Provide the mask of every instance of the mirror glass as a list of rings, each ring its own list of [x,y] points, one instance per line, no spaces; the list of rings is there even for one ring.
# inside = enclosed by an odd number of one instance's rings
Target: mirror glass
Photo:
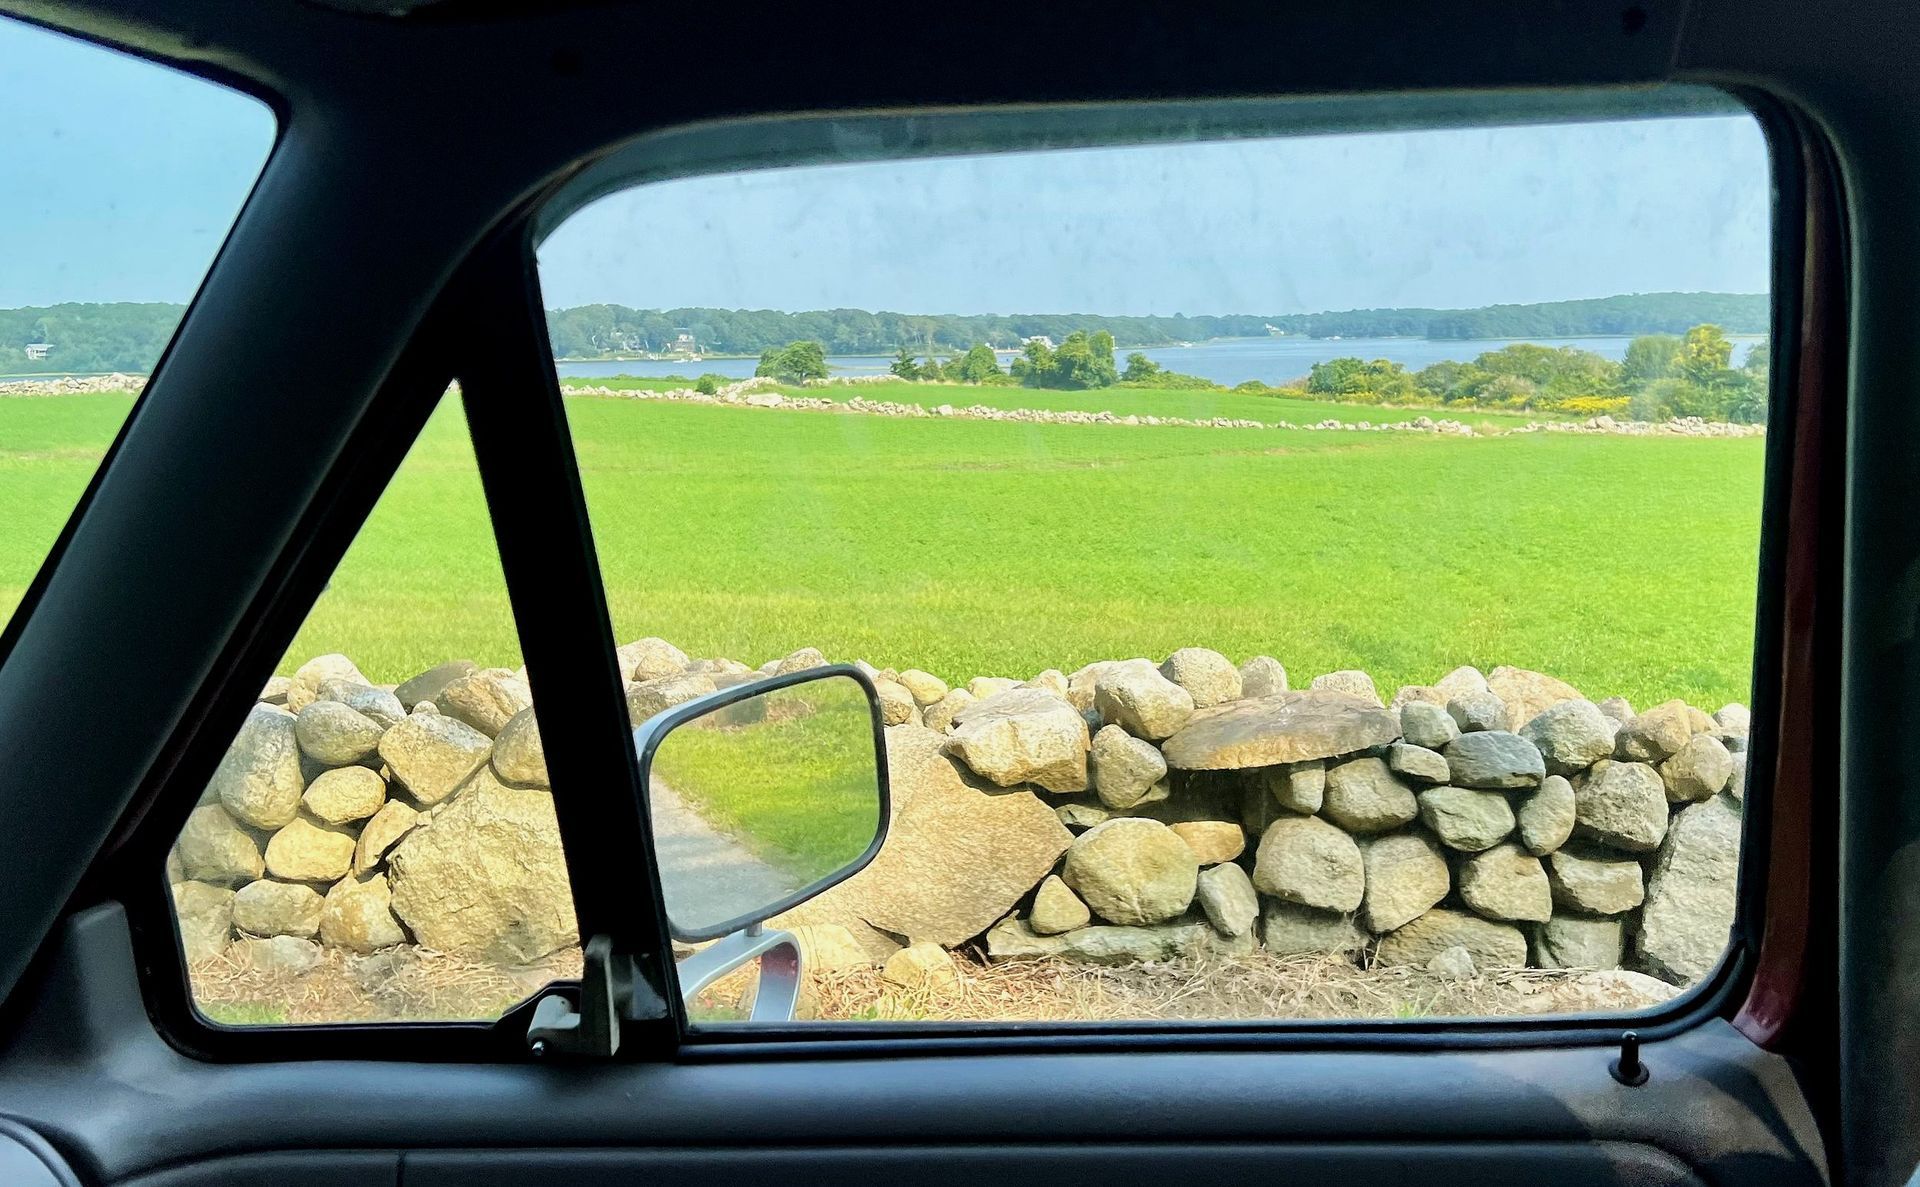
[[[682,722],[659,741],[647,770],[654,840],[670,923],[681,937],[705,937],[746,923],[860,861],[880,828],[882,798],[872,705],[866,688],[853,677],[836,674],[760,693]]]

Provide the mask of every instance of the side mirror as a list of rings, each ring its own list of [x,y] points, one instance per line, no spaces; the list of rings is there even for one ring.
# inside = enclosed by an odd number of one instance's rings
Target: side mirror
[[[883,719],[871,681],[852,666],[831,666],[736,685],[662,711],[635,729],[634,737],[649,803],[654,849],[669,923],[676,939],[698,941],[724,936],[786,910],[855,874],[873,859],[885,837],[889,814]]]

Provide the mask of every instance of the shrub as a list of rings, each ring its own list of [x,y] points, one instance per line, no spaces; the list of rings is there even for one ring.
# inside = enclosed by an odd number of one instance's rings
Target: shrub
[[[1580,396],[1565,400],[1557,407],[1560,411],[1579,416],[1619,415],[1626,412],[1630,403],[1629,397]]]
[[[824,348],[820,342],[812,340],[794,341],[781,348],[770,349],[763,353],[755,372],[755,377],[770,377],[784,383],[799,384],[812,380],[822,380],[828,377],[828,369],[824,360]]]
[[[727,377],[716,373],[705,373],[700,376],[694,385],[694,389],[700,393],[710,395],[716,394],[720,387],[730,382]]]

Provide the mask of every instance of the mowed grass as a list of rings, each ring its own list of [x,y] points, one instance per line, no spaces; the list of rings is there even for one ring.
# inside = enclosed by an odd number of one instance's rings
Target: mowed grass
[[[1195,645],[1280,658],[1298,683],[1336,668],[1367,669],[1383,690],[1431,681],[1458,664],[1516,664],[1560,675],[1596,698],[1620,693],[1639,705],[1677,696],[1709,708],[1748,697],[1763,450],[1762,441],[1532,435],[1493,439],[1245,430],[1059,426],[778,412],[579,397],[567,401],[618,636],[662,635],[692,653],[758,662],[805,645],[883,666],[924,668],[955,682],[980,674],[1013,676]],[[462,416],[451,404],[434,417],[295,642],[283,671],[317,652],[346,651],[374,680],[395,681],[449,657],[513,666],[520,657]],[[30,512],[0,518],[0,597],[17,597],[118,423],[98,397],[0,401],[0,479]]]
[[[1410,421],[1422,416],[1459,421],[1487,431],[1516,428],[1537,420],[1568,418],[1497,410],[1422,408],[1387,408],[1217,391],[1120,387],[1080,391],[1068,391],[961,384],[882,381],[870,383],[811,386],[778,385],[784,394],[823,397],[843,402],[856,397],[933,407],[942,405],[1112,413],[1199,419],[1222,417],[1267,423],[1316,424],[1326,420],[1380,423]],[[620,376],[606,379],[568,379],[568,386],[602,386],[617,390],[669,390],[690,385],[678,380]]]

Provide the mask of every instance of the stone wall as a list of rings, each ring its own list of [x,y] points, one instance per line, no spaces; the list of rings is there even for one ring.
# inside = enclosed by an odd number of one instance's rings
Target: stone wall
[[[1290,692],[1284,667],[1266,656],[1236,666],[1218,653],[1189,647],[1164,660],[1109,661],[1023,680],[979,676],[956,688],[924,671],[873,670],[886,721],[894,816],[889,842],[868,870],[783,918],[816,952],[882,962],[908,944],[979,945],[992,958],[1046,956],[1105,963],[1216,953],[1345,953],[1371,962],[1459,967],[1633,968],[1681,985],[1703,975],[1723,951],[1734,908],[1748,715],[1735,704],[1710,715],[1676,700],[1637,713],[1619,697],[1595,703],[1556,678],[1515,668],[1457,669],[1432,685],[1403,687],[1385,704],[1364,672],[1332,672]],[[189,956],[201,960],[237,944],[278,963],[312,961],[321,943],[364,952],[406,942],[500,964],[525,963],[576,942],[539,736],[524,673],[450,662],[389,689],[370,685],[344,656],[324,656],[269,684],[181,836],[170,869]],[[650,638],[619,649],[634,721],[727,684],[826,663],[812,648],[754,667],[727,659],[698,660]]]

